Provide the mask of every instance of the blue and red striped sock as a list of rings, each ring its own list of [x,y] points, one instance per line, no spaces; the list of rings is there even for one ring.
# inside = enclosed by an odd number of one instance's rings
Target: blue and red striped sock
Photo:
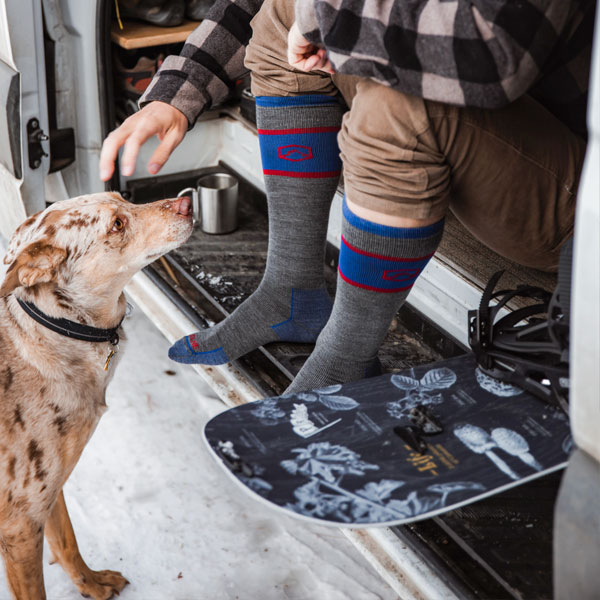
[[[324,284],[324,252],[330,204],[337,187],[341,166],[337,141],[343,110],[335,98],[319,94],[295,97],[257,97],[257,120],[267,196],[269,220],[269,243],[265,273],[257,290],[226,319],[212,328],[186,336],[174,344],[168,352],[173,360],[186,363],[220,364],[233,360],[262,345],[274,341],[314,342],[327,321],[332,304]]]
[[[258,130],[264,177],[279,177],[299,179],[338,179],[341,171],[341,163],[337,141],[337,135],[340,129],[338,119],[341,112],[339,104],[334,98],[322,95],[309,95],[292,97],[257,97],[256,102],[259,113]],[[289,113],[294,113],[294,120],[288,117]]]
[[[417,228],[402,228],[380,225],[363,219],[352,213],[344,201],[342,232],[337,287],[333,310],[329,320],[319,337],[314,351],[287,391],[292,393],[360,379],[377,373],[378,363],[377,354],[391,322],[414,283],[433,255],[442,236],[444,221]]]

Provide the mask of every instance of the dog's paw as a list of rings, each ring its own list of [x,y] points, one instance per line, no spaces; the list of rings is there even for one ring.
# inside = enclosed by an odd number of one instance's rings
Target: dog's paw
[[[108,600],[119,594],[128,583],[128,580],[116,571],[105,570],[103,571],[91,571],[81,578],[77,586],[83,597],[95,600]]]

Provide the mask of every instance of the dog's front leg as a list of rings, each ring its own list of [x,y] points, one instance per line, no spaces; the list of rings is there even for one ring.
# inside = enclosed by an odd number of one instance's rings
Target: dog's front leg
[[[9,528],[1,528],[0,533],[0,554],[4,560],[8,584],[15,600],[45,600],[46,596],[44,588],[42,554],[43,556],[43,527],[26,517],[19,517],[12,521]]]
[[[69,576],[82,595],[98,600],[107,600],[120,592],[128,582],[120,573],[108,570],[100,571],[92,571],[86,564],[80,554],[65,502],[62,490],[58,497],[51,514],[46,523],[45,534],[54,558],[62,567]]]

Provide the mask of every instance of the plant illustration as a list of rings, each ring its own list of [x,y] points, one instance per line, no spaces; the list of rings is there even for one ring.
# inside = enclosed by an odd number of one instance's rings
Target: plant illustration
[[[284,411],[277,406],[277,398],[268,398],[264,400],[256,402],[257,408],[251,411],[251,414],[261,421],[262,424],[267,425],[277,425],[280,419],[284,418],[286,415],[285,411]]]
[[[442,394],[431,394],[432,391],[450,388],[457,380],[456,375],[453,371],[445,367],[428,370],[423,377],[419,380],[409,376],[397,374],[391,376],[391,383],[396,387],[405,392],[404,397],[387,404],[387,410],[390,415],[397,419],[408,417],[411,410],[419,405],[435,405],[443,402],[443,398]]]
[[[331,410],[338,411],[342,411],[351,410],[358,407],[359,403],[351,397],[334,395],[334,394],[341,389],[342,385],[333,385],[319,389],[312,392],[305,392],[296,394],[296,398],[302,402],[311,403],[319,402]]]
[[[305,448],[297,448],[292,450],[296,455],[293,459],[282,461],[281,466],[291,474],[299,473],[310,478],[316,477],[328,482],[334,482],[339,483],[344,475],[349,474],[360,476],[364,475],[366,470],[378,470],[380,466],[367,463],[359,459],[360,455],[344,446],[324,442],[311,444]]]
[[[379,523],[409,519],[429,513],[446,505],[449,494],[456,492],[471,490],[482,491],[486,488],[480,484],[472,482],[457,482],[431,485],[426,488],[426,494],[421,496],[414,490],[402,497],[391,498],[392,494],[404,485],[403,481],[385,480],[367,483],[363,488],[353,492],[319,479],[315,477],[294,491],[296,502],[287,504],[286,508],[302,515],[348,523]]]

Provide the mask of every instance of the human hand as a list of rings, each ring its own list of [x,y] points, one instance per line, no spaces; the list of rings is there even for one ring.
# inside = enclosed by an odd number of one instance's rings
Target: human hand
[[[156,135],[161,142],[154,152],[148,164],[148,171],[152,174],[156,174],[166,162],[173,151],[183,139],[188,127],[188,122],[186,116],[176,108],[166,103],[158,101],[153,101],[136,113],[127,118],[119,127],[111,132],[104,141],[101,152],[99,169],[101,180],[106,181],[112,177],[114,170],[114,164],[120,148],[124,145],[124,149],[121,159],[121,171],[124,176],[129,176],[134,172],[137,158],[140,148],[149,138]]]
[[[288,61],[291,66],[299,70],[306,71],[320,70],[332,74],[335,72],[331,63],[327,57],[327,53],[325,49],[319,48],[306,40],[300,31],[296,23],[294,23],[291,28],[288,35]]]

